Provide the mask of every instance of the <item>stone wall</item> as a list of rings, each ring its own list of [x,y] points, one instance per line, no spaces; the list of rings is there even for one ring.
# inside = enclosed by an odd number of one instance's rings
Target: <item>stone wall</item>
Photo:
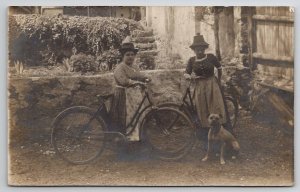
[[[10,141],[13,143],[15,141],[19,142],[23,140],[28,140],[33,141],[41,139],[41,137],[50,137],[50,126],[53,119],[59,112],[66,108],[77,105],[85,105],[96,109],[99,103],[97,100],[96,95],[104,95],[113,93],[114,82],[113,79],[113,75],[110,73],[105,75],[89,76],[55,77],[17,78],[9,79],[9,84],[8,88],[9,96],[8,95]],[[155,71],[147,71],[143,72],[150,76],[153,80],[149,87],[155,103],[166,101],[178,101],[181,97],[183,70],[157,70]]]

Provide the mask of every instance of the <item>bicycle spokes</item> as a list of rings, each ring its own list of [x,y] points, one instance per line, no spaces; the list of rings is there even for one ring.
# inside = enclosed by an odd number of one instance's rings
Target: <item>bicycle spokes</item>
[[[92,119],[93,115],[85,112],[78,111],[74,112],[71,112],[67,114],[57,122],[52,136],[52,141],[57,152],[65,159],[73,163],[77,163],[79,164],[90,160],[97,156],[105,141],[105,138],[102,126],[97,119]]]
[[[155,150],[160,153],[171,154],[178,153],[187,147],[190,143],[192,136],[193,138],[194,131],[189,120],[184,116],[176,110],[163,109],[156,112],[149,116],[144,124],[145,130],[145,134],[147,139]]]

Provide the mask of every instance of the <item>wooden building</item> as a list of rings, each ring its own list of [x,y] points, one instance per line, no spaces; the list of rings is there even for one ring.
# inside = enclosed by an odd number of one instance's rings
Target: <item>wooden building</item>
[[[10,6],[8,10],[9,15],[20,14],[40,14],[41,12],[41,7],[39,6]]]
[[[63,6],[59,7],[57,6],[55,7],[42,7],[42,14],[52,15],[55,14],[62,14],[72,16],[83,16],[94,17],[98,16],[103,17],[122,17],[130,19],[133,19],[138,21],[141,20],[142,15],[143,7],[131,6]]]
[[[53,15],[62,14],[72,16],[83,16],[94,17],[98,16],[103,17],[122,17],[139,21],[143,18],[145,17],[145,12],[146,8],[145,7],[133,6],[11,6],[9,9],[9,13],[10,15],[17,14],[32,14]]]
[[[294,12],[292,8],[288,7],[256,7],[253,11],[251,18],[252,24],[250,27],[251,32],[250,39],[250,45],[251,49],[250,58],[250,64],[262,74],[264,83],[267,87],[267,85],[290,92],[293,92],[294,68]]]
[[[259,72],[255,79],[258,84],[269,90],[265,95],[266,99],[265,102],[269,105],[273,107],[273,113],[277,114],[277,120],[283,123],[284,127],[293,130],[294,122],[294,44],[295,40],[294,35],[294,9],[291,7],[257,7],[252,10],[253,11],[250,17],[251,26],[248,28],[251,34],[249,39],[250,45],[250,61],[253,71]]]

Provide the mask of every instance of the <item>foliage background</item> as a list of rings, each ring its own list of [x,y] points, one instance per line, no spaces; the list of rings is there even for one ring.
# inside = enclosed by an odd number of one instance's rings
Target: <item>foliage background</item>
[[[9,54],[10,66],[14,61],[19,61],[23,63],[27,66],[52,66],[62,64],[65,58],[69,58],[73,55],[81,54],[79,58],[86,57],[83,59],[88,60],[92,57],[97,61],[107,59],[109,63],[116,62],[111,60],[114,58],[118,58],[116,49],[118,49],[123,39],[130,34],[131,31],[143,28],[138,22],[124,18],[92,17],[72,17],[61,15],[54,16],[38,15],[16,15],[12,16],[9,16]],[[93,66],[94,68],[98,68],[97,66]]]

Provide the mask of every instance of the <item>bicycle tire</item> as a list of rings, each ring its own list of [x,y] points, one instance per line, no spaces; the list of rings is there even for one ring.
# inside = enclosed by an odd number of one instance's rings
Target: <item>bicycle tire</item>
[[[105,132],[107,128],[104,120],[99,116],[95,117],[89,124],[85,123],[95,114],[95,110],[87,107],[81,106],[76,106],[67,109],[61,112],[54,120],[52,124],[51,142],[53,146],[55,151],[61,158],[69,163],[74,164],[85,164],[90,162],[94,160],[104,151],[106,143],[104,132]],[[84,153],[84,158],[77,160],[75,157],[77,152],[78,152],[76,148]],[[87,118],[83,120],[84,124],[76,125],[83,116],[84,114]],[[67,123],[72,123],[67,125],[67,127],[63,125],[64,120]],[[67,129],[68,133],[64,136],[64,129]],[[67,143],[69,140],[73,142],[68,146]],[[78,118],[71,116],[77,114]],[[92,133],[93,129],[97,132]],[[66,121],[70,118],[70,122]],[[92,150],[91,154],[87,154]],[[68,152],[71,156],[67,156]],[[75,140],[77,145],[74,145]],[[65,143],[59,143],[61,142],[67,142]],[[82,144],[84,142],[86,146]],[[99,144],[96,146],[92,145]],[[82,143],[80,144],[80,139]],[[83,157],[83,154],[80,155]],[[99,138],[103,138],[102,140]],[[94,142],[97,141],[97,143]]]
[[[159,108],[166,107],[173,108],[178,110],[182,112],[188,116],[190,118],[192,118],[192,114],[191,113],[186,107],[181,104],[180,104],[173,102],[163,102],[165,103],[160,103],[157,105]]]
[[[226,102],[231,102],[233,105],[234,109],[229,111],[229,117],[231,117],[233,118],[230,118],[230,122],[233,129],[235,129],[235,128],[239,114],[238,104],[237,101],[230,96],[225,96],[225,101],[227,106],[228,103]],[[190,118],[192,118],[192,116],[188,110],[184,107],[181,105],[174,102],[168,102],[164,103],[158,104],[158,107],[168,107],[173,108],[179,110],[184,113]]]
[[[236,125],[239,114],[238,104],[236,100],[229,96],[225,96],[225,102],[227,106],[227,110],[228,110],[230,121],[233,131],[236,132]],[[233,108],[229,109],[228,103],[231,103],[233,107]]]
[[[153,109],[148,112],[142,122],[141,131],[142,129],[142,138],[154,154],[156,156],[161,159],[168,160],[177,160],[183,158],[190,150],[193,146],[196,140],[195,133],[195,128],[193,124],[186,114],[176,109],[168,107],[160,107],[162,108]],[[183,145],[177,145],[180,141],[184,141]],[[170,115],[174,115],[171,117]]]

